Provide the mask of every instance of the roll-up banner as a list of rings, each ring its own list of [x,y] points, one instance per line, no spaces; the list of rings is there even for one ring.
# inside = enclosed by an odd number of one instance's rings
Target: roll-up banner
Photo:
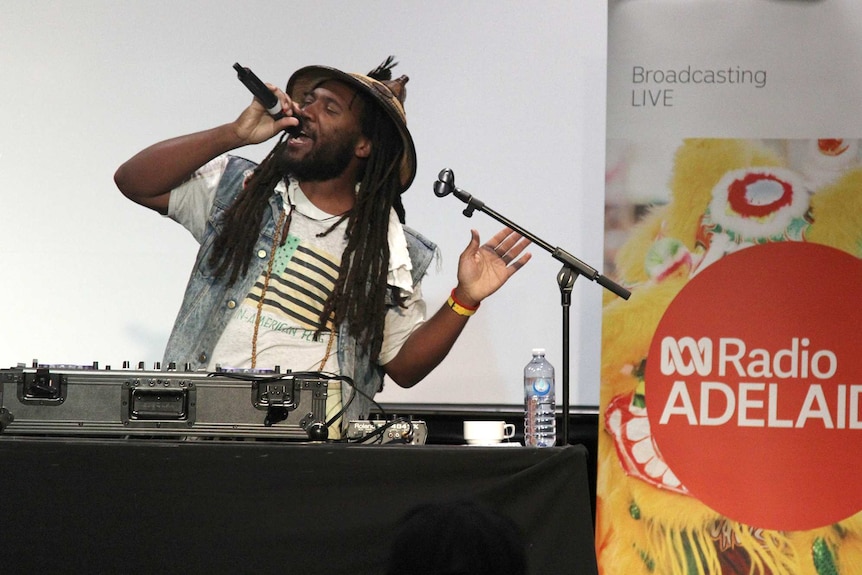
[[[632,290],[629,301],[608,294],[603,303],[602,353],[596,539],[599,568],[603,575],[695,575],[742,574],[845,575],[862,573],[862,225],[862,4],[856,0],[609,0],[605,254],[604,273]]]

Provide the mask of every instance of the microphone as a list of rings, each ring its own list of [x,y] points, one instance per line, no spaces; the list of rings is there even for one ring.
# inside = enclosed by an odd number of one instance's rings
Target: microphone
[[[237,72],[237,77],[263,106],[265,107],[267,111],[276,121],[286,117],[282,110],[282,107],[276,95],[248,68],[242,66],[238,63],[234,63],[233,67]],[[285,130],[292,135],[299,133],[302,119],[298,116],[294,116],[301,122],[296,126],[290,126]]]

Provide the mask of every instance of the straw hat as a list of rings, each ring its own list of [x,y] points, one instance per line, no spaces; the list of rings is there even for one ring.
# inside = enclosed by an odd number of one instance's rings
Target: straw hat
[[[325,81],[333,79],[343,82],[360,90],[381,106],[397,127],[402,139],[404,150],[401,160],[400,175],[401,192],[406,191],[415,177],[417,161],[414,144],[406,123],[406,117],[403,104],[406,99],[406,84],[409,78],[403,75],[392,81],[391,69],[398,63],[393,62],[394,57],[390,56],[379,66],[366,75],[343,72],[334,68],[323,66],[307,66],[295,71],[287,83],[286,92],[295,102],[301,102],[306,94]]]

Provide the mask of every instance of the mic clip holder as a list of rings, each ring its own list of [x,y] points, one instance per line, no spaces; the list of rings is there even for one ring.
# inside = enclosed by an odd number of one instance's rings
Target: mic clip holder
[[[483,211],[484,207],[484,203],[462,190],[456,188],[453,192],[454,195],[462,201],[468,205],[462,212],[466,217],[472,217],[475,210]]]

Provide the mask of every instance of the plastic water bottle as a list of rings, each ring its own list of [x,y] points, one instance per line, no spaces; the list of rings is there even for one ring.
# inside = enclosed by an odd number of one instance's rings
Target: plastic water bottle
[[[556,442],[555,385],[555,375],[553,366],[545,359],[545,349],[538,348],[532,350],[532,360],[524,367],[525,419],[525,445],[536,447],[553,447]]]

